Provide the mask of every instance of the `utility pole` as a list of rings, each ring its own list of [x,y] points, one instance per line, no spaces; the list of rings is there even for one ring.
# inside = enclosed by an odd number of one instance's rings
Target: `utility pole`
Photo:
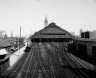
[[[18,57],[20,54],[20,45],[21,33],[21,25],[20,27],[20,35],[18,39],[18,48],[19,54]]]

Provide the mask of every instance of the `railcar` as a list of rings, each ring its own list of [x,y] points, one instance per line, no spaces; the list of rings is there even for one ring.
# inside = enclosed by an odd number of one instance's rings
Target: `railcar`
[[[24,51],[26,52],[30,52],[31,48],[31,45],[27,45]]]

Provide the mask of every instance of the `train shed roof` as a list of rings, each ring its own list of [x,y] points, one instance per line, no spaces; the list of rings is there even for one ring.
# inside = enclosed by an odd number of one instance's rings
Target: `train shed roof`
[[[51,23],[46,27],[37,32],[33,35],[32,34],[31,39],[34,38],[74,38],[74,36],[70,34],[70,33],[58,26],[54,23],[53,22]]]

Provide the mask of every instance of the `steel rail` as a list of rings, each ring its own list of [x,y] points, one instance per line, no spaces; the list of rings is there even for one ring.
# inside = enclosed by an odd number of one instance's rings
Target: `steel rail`
[[[35,48],[33,61],[35,62],[31,62],[31,65],[29,65],[34,67],[30,67],[32,71],[28,73],[31,73],[31,78],[36,78],[38,76],[39,64],[38,53],[37,54],[38,48]],[[37,45],[38,45],[38,44],[37,43]]]
[[[58,68],[62,70],[60,67],[60,63],[59,65],[57,61],[56,64],[57,66],[58,64]],[[52,59],[54,59],[55,62],[57,60],[53,58],[52,55],[49,54],[50,52],[48,54],[50,55]],[[48,51],[47,50],[47,52],[48,52]]]
[[[43,68],[44,66],[44,70],[42,71],[44,71],[48,74],[49,78],[54,78],[52,74],[52,70],[51,72],[50,69],[48,65],[46,65],[46,64],[40,53],[39,52],[40,60],[41,61]]]
[[[20,66],[15,69],[15,73],[13,73],[9,76],[16,78],[17,75],[21,68],[24,63],[25,62],[19,62],[21,63],[17,62],[22,65]],[[28,55],[25,57],[24,56],[24,61],[26,59]],[[29,54],[28,52],[27,54]]]
[[[62,59],[63,54],[61,54],[62,52],[55,51],[60,61],[60,63],[62,63],[61,66],[64,65],[65,62],[63,64],[62,61],[63,59]],[[76,77],[77,78],[77,76],[74,73],[72,73],[72,71],[70,71],[70,69],[67,67],[67,65],[64,66],[66,67],[67,70],[66,72],[70,73],[71,77]],[[58,50],[58,48],[56,48]],[[61,54],[61,55],[60,54]],[[74,75],[73,74],[74,74]]]
[[[61,52],[58,52],[61,57],[59,58],[62,58],[62,55],[65,57],[66,57],[66,55],[64,56],[65,51],[63,54],[62,54],[60,55]],[[66,66],[66,67],[69,71],[70,73],[70,69]],[[70,60],[67,60],[69,62],[70,64]],[[79,75],[82,77],[80,74]],[[56,46],[56,48],[57,48],[57,47]],[[67,58],[68,59],[68,56]],[[64,58],[63,57],[63,59],[64,59]],[[71,64],[72,66],[72,63]],[[65,58],[65,59],[66,59],[66,58]]]
[[[57,66],[60,68],[60,70],[66,71],[62,69],[60,67],[60,66],[61,65]],[[65,72],[67,75],[67,76],[70,75]],[[55,51],[57,55],[58,55],[56,51]],[[58,56],[58,58],[59,58],[59,57]],[[54,62],[54,61],[53,60],[53,62]],[[60,63],[60,62],[59,61],[59,63]],[[54,68],[54,70],[55,70],[55,69]],[[67,68],[67,70],[68,70],[68,69]],[[72,77],[72,76],[71,75],[71,77]]]
[[[87,77],[87,78],[90,78],[83,72],[83,76],[79,73],[81,71],[77,64],[77,66],[75,62],[72,61],[70,58],[70,57],[69,58],[66,52],[64,52],[64,50],[63,50],[63,54],[66,60],[69,61],[69,62],[72,65],[73,64],[73,66],[75,66],[76,68],[79,69],[79,71],[76,70],[74,67],[71,68],[73,69],[77,74],[83,78]],[[63,44],[64,45],[64,44]],[[63,49],[64,49],[64,48]],[[65,55],[66,54],[66,55]],[[83,76],[84,76],[84,77]]]
[[[28,73],[29,69],[28,71],[29,65],[30,63],[31,61],[30,56],[31,58],[31,54],[32,56],[35,48],[35,43],[34,46],[31,47],[31,49],[30,53],[27,58],[25,62],[22,67],[21,71],[20,72],[22,73],[21,77],[23,78],[27,75],[26,72]],[[29,61],[30,61],[30,62],[29,62]]]
[[[66,67],[69,72],[71,71]],[[73,75],[72,73],[70,74]],[[56,51],[55,50],[55,52],[56,52]],[[73,77],[74,77],[75,76],[73,76]]]
[[[47,77],[45,78],[50,78],[50,75],[48,69],[47,71],[47,67],[41,55],[40,46],[38,46],[38,54],[39,62],[42,74],[43,74],[44,78]]]
[[[14,71],[18,68],[20,68],[21,67],[23,63],[26,58],[24,58],[28,56],[27,55],[25,52],[23,56],[22,57],[22,58],[19,59],[18,63],[15,64],[13,68],[9,71],[8,70],[3,73],[2,76],[4,78],[8,78],[8,75],[10,78],[10,76],[13,72]],[[22,63],[22,64],[21,65],[21,63]]]
[[[82,71],[81,70],[75,62],[68,56],[67,52],[65,52],[66,53],[66,55],[68,58],[65,58],[71,61],[71,64],[73,62],[73,64],[78,69],[78,71],[77,70],[75,70],[75,68],[73,68],[79,75],[80,73],[84,76],[82,78],[90,78]],[[63,53],[64,53],[64,51],[66,51],[66,50],[64,50],[64,48],[63,48]],[[64,45],[63,43],[62,45]],[[78,73],[79,71],[80,73]],[[69,59],[70,58],[70,59]]]

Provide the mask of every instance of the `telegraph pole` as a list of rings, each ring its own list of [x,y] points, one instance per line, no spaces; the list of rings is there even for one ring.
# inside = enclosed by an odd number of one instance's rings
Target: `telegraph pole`
[[[21,37],[21,25],[20,27],[20,35],[18,39],[18,46],[19,56],[20,54],[20,44],[19,44]]]

